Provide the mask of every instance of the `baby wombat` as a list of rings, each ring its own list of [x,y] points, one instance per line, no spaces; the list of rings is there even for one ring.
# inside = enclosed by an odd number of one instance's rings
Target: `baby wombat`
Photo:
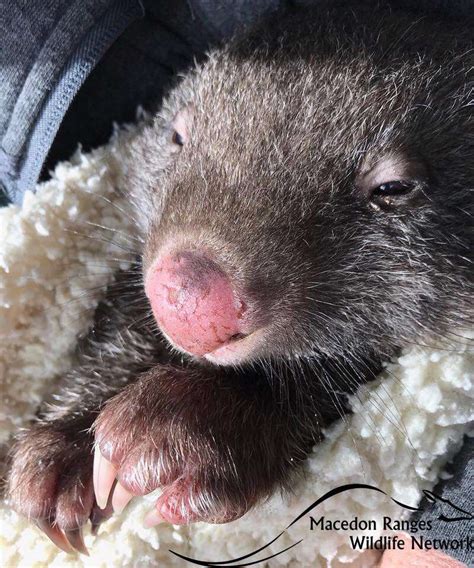
[[[469,190],[474,186],[474,152],[471,93],[472,31],[468,25],[412,16],[381,4],[320,2],[316,11],[296,10],[273,17],[250,34],[211,54],[206,62],[187,75],[167,99],[153,124],[145,127],[131,152],[128,185],[143,248],[139,269],[121,276],[120,293],[112,293],[80,355],[80,364],[59,384],[53,405],[44,408],[36,424],[20,436],[12,452],[8,494],[15,509],[37,522],[61,548],[84,550],[80,528],[90,519],[96,524],[113,509],[120,512],[132,496],[163,489],[147,522],[225,522],[236,518],[293,478],[292,474],[321,436],[321,429],[343,411],[344,395],[375,375],[382,361],[392,356],[401,345],[444,334],[467,323],[471,313]]]

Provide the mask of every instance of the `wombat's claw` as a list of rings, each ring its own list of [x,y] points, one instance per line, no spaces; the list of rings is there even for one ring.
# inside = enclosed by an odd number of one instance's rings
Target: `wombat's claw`
[[[13,509],[30,519],[57,547],[67,553],[75,553],[88,554],[83,538],[82,527],[90,520],[97,523],[99,519],[98,514],[93,518],[94,510],[98,509],[93,496],[91,441],[89,435],[80,436],[75,433],[73,437],[64,425],[51,423],[36,425],[21,436],[12,449],[12,463],[8,482],[8,497]],[[100,513],[100,522],[112,514],[111,508]]]
[[[146,528],[150,528],[155,526],[161,523],[166,521],[166,520],[160,513],[156,508],[155,508],[150,511],[149,511],[145,517],[144,521],[144,525]]]
[[[56,525],[51,524],[50,520],[38,520],[36,523],[39,529],[60,549],[69,554],[73,553],[75,550],[80,553],[88,556],[89,554],[83,539],[82,526],[76,529],[64,530],[64,532]]]
[[[105,521],[110,518],[113,513],[112,508],[109,503],[105,509],[100,509],[95,502],[90,515],[91,529],[91,533],[96,536],[100,525]]]
[[[121,513],[130,500],[134,497],[116,478],[119,469],[103,456],[97,444],[95,449],[93,471],[93,482],[98,515],[103,512],[105,516],[108,509],[116,513]],[[185,513],[177,506],[182,504],[179,496],[182,491],[183,481],[181,479],[165,488],[155,507],[145,518],[145,525],[149,528],[163,521],[175,524],[187,524],[201,519],[189,512]],[[94,533],[100,521],[92,520]],[[174,502],[174,506],[169,505]]]
[[[129,502],[134,496],[129,492],[117,481],[115,485],[112,490],[111,505],[114,512],[120,514]]]
[[[80,553],[89,556],[88,551],[83,539],[82,527],[76,529],[66,530],[64,531],[66,539],[73,548]]]
[[[187,489],[191,482],[190,480],[179,479],[169,486],[165,488],[162,494],[158,499],[154,507],[146,516],[144,522],[145,526],[149,528],[164,522],[176,525],[184,525],[199,521],[208,521],[209,519],[203,518],[192,511],[188,503]]]
[[[97,504],[99,508],[106,511],[110,509],[116,513],[121,513],[125,507],[134,496],[122,486],[116,479],[118,469],[108,460],[102,454],[98,446],[96,446],[94,455],[93,476],[94,491]]]
[[[115,481],[117,472],[117,468],[102,455],[98,446],[96,446],[94,455],[93,478],[94,491],[97,504],[100,509],[105,509],[107,505],[112,487]]]
[[[36,524],[41,531],[60,549],[67,553],[72,553],[73,551],[72,545],[70,543],[66,538],[64,534],[56,525],[52,525],[49,520],[40,519],[42,520],[36,520]]]

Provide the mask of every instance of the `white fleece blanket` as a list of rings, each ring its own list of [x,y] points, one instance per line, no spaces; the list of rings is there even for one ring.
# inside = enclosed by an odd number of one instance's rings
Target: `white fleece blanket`
[[[86,530],[85,541],[91,556],[67,555],[57,549],[34,527],[11,511],[4,502],[0,508],[0,545],[2,567],[112,567],[183,566],[187,563],[170,553],[169,549],[198,559],[223,561],[247,554],[273,539],[303,510],[325,492],[347,483],[372,483],[406,504],[417,505],[424,489],[432,489],[449,457],[457,450],[474,417],[473,357],[463,341],[437,346],[408,346],[397,361],[389,363],[377,381],[361,389],[352,400],[354,414],[330,428],[325,441],[315,448],[306,465],[306,477],[295,486],[292,496],[277,496],[236,522],[221,526],[201,524],[179,528],[165,524],[147,530],[141,521],[153,503],[153,495],[133,501],[122,514],[103,524],[96,538]],[[97,304],[118,265],[127,266],[126,237],[95,225],[101,225],[130,233],[129,208],[116,190],[122,185],[123,159],[128,140],[137,132],[133,129],[116,134],[108,145],[85,155],[78,151],[70,162],[58,165],[51,180],[43,184],[36,195],[28,194],[22,208],[14,206],[0,210],[0,375],[3,393],[0,410],[0,440],[5,450],[14,431],[26,425],[57,377],[73,364],[72,355],[78,335],[87,330]],[[303,538],[301,543],[266,563],[270,566],[318,567],[373,566],[378,554],[351,549],[348,531],[311,531],[307,514],[268,548],[248,561],[272,555]],[[379,520],[376,530],[365,534],[381,534],[381,517],[406,518],[406,511],[384,495],[361,488],[334,496],[312,512],[314,518]]]

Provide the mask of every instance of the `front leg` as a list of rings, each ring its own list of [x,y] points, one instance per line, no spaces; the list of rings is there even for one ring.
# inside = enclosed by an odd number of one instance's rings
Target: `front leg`
[[[93,461],[93,438],[91,428],[105,402],[116,394],[145,370],[156,362],[157,341],[142,330],[133,330],[130,325],[138,315],[136,305],[129,312],[121,299],[115,299],[113,306],[107,301],[98,310],[95,327],[86,339],[80,344],[77,366],[60,380],[50,401],[41,408],[37,420],[29,429],[21,432],[11,450],[7,482],[7,497],[12,507],[18,512],[37,524],[60,548],[70,552],[74,548],[85,553],[81,528],[90,518],[94,526],[111,513],[111,508],[101,511],[95,504],[92,481]]]
[[[214,523],[227,522],[240,517],[259,501],[271,495],[275,489],[288,484],[297,465],[304,459],[314,443],[319,439],[325,420],[335,416],[334,406],[329,407],[317,380],[301,391],[297,383],[298,376],[292,377],[283,388],[272,386],[263,372],[241,374],[229,369],[194,365],[181,367],[168,365],[155,367],[143,375],[107,403],[95,423],[96,451],[94,485],[99,504],[105,505],[112,489],[114,510],[122,510],[133,496],[146,494],[159,487],[164,490],[147,520],[149,526],[163,519],[175,524],[182,524],[200,520]]]
[[[57,546],[70,553],[71,546],[81,552],[85,552],[81,529],[84,524],[90,519],[94,527],[111,514],[111,508],[101,511],[95,504],[92,481],[93,463],[93,438],[91,427],[105,401],[117,393],[129,381],[135,378],[127,368],[119,369],[115,360],[114,371],[120,378],[111,376],[107,371],[107,365],[113,362],[102,359],[100,366],[81,365],[63,378],[58,387],[58,393],[54,402],[43,409],[35,423],[28,429],[20,433],[10,452],[10,460],[7,482],[7,496],[12,508],[36,524]]]

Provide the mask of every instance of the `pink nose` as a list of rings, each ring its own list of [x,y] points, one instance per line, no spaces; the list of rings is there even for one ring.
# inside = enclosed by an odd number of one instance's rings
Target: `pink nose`
[[[211,260],[201,253],[191,252],[182,252],[161,258],[150,270],[146,278],[145,291],[150,301],[154,316],[163,331],[175,345],[192,354],[199,356],[209,353],[222,346],[242,331],[242,319],[245,308],[244,303],[238,299],[226,274]]]

